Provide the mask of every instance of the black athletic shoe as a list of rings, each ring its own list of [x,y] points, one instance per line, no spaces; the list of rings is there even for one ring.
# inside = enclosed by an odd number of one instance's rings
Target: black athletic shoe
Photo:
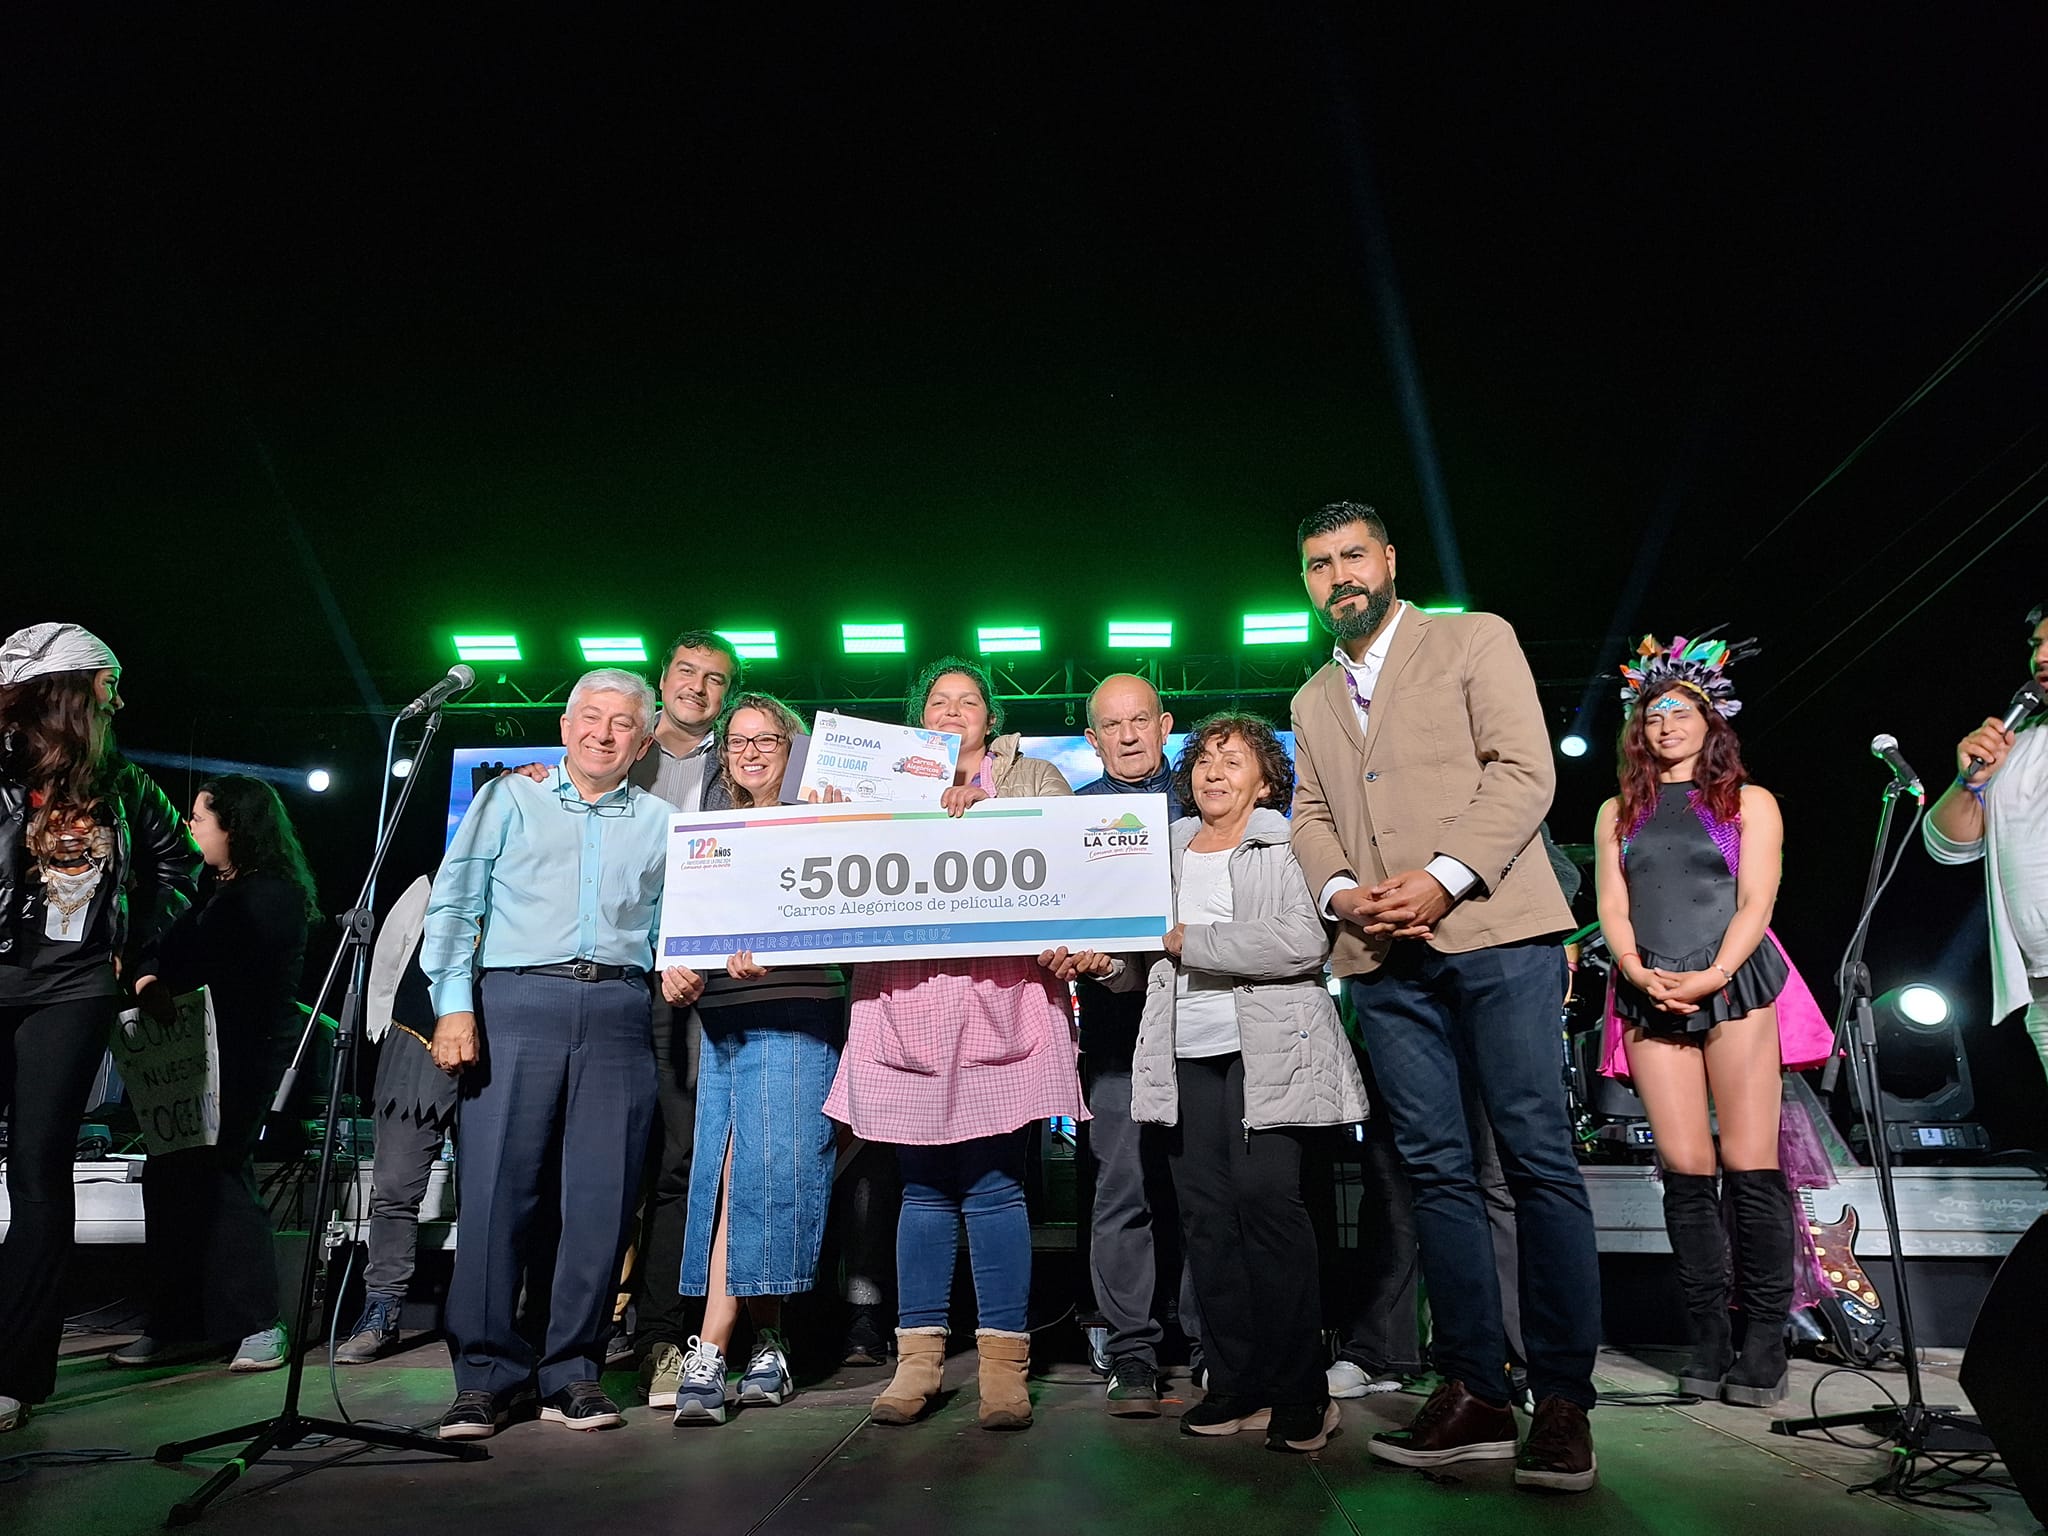
[[[1129,1356],[1113,1359],[1106,1391],[1106,1409],[1111,1416],[1133,1418],[1157,1418],[1161,1412],[1156,1367],[1150,1362]]]
[[[886,1365],[889,1355],[889,1333],[881,1324],[873,1307],[856,1305],[851,1307],[842,1355],[842,1365],[852,1367]]]
[[[574,1382],[547,1397],[541,1403],[540,1416],[543,1421],[560,1423],[572,1429],[591,1430],[618,1426],[624,1422],[622,1413],[596,1381]]]
[[[488,1439],[516,1418],[525,1416],[533,1407],[533,1390],[529,1387],[501,1395],[484,1390],[466,1390],[458,1392],[452,1404],[439,1421],[437,1432],[439,1439]]]
[[[1320,1450],[1340,1425],[1341,1411],[1333,1399],[1320,1406],[1300,1404],[1277,1406],[1271,1410],[1265,1443],[1268,1450],[1291,1453],[1304,1453]]]
[[[1207,1437],[1232,1435],[1241,1431],[1264,1431],[1269,1427],[1270,1407],[1212,1392],[1185,1412],[1180,1419],[1180,1431],[1184,1434]]]

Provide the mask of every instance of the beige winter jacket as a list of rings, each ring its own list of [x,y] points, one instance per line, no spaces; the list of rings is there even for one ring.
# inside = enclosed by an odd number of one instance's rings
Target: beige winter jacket
[[[988,749],[994,754],[993,775],[998,798],[1010,798],[1070,795],[1072,790],[1057,766],[1049,761],[1022,755],[1020,751],[1021,733],[1011,733],[994,738]]]
[[[1231,921],[1186,927],[1182,964],[1232,977],[1244,1072],[1246,1129],[1350,1124],[1364,1120],[1369,1108],[1361,1076],[1322,973],[1331,941],[1289,844],[1289,822],[1275,810],[1255,810],[1243,841],[1229,858],[1233,915]],[[1159,955],[1144,978],[1145,999],[1133,1064],[1131,1117],[1139,1122],[1178,1124],[1175,1034],[1177,962]],[[1202,823],[1189,816],[1174,822],[1170,832],[1173,881],[1177,893],[1186,849]],[[1106,982],[1115,989],[1136,990],[1142,960]]]

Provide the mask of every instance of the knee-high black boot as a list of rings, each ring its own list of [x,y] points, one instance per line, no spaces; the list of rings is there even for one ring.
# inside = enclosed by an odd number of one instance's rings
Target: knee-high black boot
[[[1716,1181],[1712,1175],[1693,1175],[1668,1172],[1663,1173],[1665,1221],[1687,1310],[1691,1357],[1679,1372],[1679,1390],[1709,1399],[1719,1399],[1733,1356],[1729,1310],[1730,1288],[1727,1248]]]
[[[1740,1356],[1724,1381],[1722,1395],[1726,1402],[1762,1407],[1782,1400],[1786,1394],[1787,1366],[1785,1331],[1792,1296],[1794,1236],[1790,1190],[1779,1169],[1728,1171],[1723,1177],[1734,1209],[1737,1248],[1736,1293],[1746,1321]]]

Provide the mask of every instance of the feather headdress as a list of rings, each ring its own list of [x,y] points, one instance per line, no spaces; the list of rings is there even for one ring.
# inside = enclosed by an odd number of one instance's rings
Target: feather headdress
[[[1759,648],[1753,639],[1731,642],[1711,638],[1713,631],[1694,639],[1675,635],[1667,646],[1650,634],[1643,637],[1633,661],[1622,663],[1620,670],[1625,681],[1621,694],[1625,716],[1632,714],[1639,701],[1674,684],[1688,689],[1725,718],[1732,718],[1742,707],[1725,672],[1729,664],[1756,655]]]

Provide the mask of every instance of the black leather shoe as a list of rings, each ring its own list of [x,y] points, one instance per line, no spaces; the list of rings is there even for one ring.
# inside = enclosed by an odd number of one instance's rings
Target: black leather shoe
[[[543,1421],[560,1423],[572,1429],[591,1430],[618,1426],[624,1423],[623,1415],[613,1401],[606,1395],[597,1381],[574,1382],[547,1397],[541,1402],[540,1417]]]

